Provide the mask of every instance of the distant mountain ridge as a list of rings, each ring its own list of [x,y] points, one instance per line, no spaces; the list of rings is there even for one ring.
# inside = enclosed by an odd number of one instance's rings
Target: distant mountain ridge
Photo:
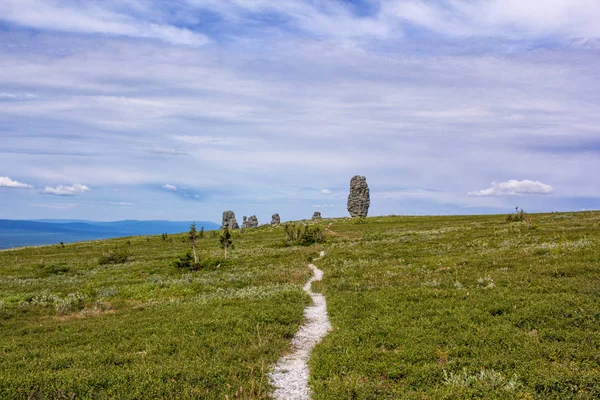
[[[0,219],[0,249],[29,246],[55,244],[62,242],[67,243],[90,240],[103,239],[127,236],[152,235],[166,233],[173,234],[187,231],[192,221],[177,221],[155,220],[150,221],[128,220],[109,222],[101,222],[81,220],[6,220]],[[206,231],[219,229],[220,225],[210,221],[196,221],[197,230],[203,226]]]

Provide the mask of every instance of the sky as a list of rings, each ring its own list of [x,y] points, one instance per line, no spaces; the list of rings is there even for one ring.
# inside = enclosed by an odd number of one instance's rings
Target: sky
[[[344,217],[351,176],[366,175],[371,195],[370,215],[407,215],[509,213],[518,206],[529,212],[600,210],[600,53],[600,2],[593,0],[131,0],[0,0],[0,219],[68,218],[104,221],[127,219],[209,220],[219,222],[224,210],[233,210],[240,222],[243,215],[256,215],[263,224],[277,211],[283,220],[310,218],[315,210],[327,217]]]

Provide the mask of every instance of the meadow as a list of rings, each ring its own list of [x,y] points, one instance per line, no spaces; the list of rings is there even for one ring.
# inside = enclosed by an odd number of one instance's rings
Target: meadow
[[[232,234],[235,247],[225,261],[217,239],[208,232],[198,243],[203,267],[197,271],[177,269],[171,263],[190,248],[183,235],[139,237],[0,251],[0,395],[1,399],[70,398],[94,399],[179,398],[226,399],[268,398],[271,390],[266,374],[279,357],[289,350],[290,340],[302,322],[302,310],[310,300],[301,288],[310,275],[307,264],[323,249],[327,255],[317,262],[326,277],[312,288],[325,294],[333,330],[316,348],[310,362],[313,399],[595,399],[600,397],[600,212],[532,214],[527,222],[507,222],[505,216],[405,217],[375,217],[364,219],[328,219],[317,223],[326,233],[326,243],[307,246],[285,246],[283,228],[266,226]],[[126,263],[99,265],[100,257],[113,249],[126,249],[130,256]]]
[[[336,221],[329,227],[335,234],[328,237],[327,256],[320,264],[326,275],[319,288],[326,296],[333,330],[316,349],[311,360],[311,384],[318,399],[600,399],[600,212],[535,215],[522,222],[506,222],[505,216],[367,218],[366,224]]]
[[[314,249],[303,247],[282,247],[282,228],[266,228],[233,235],[234,248],[226,262],[218,241],[209,231],[198,243],[201,257],[207,265],[200,271],[181,270],[171,266],[172,262],[190,248],[183,235],[170,235],[165,242],[161,236],[139,237],[5,251],[0,253],[0,399],[86,398],[97,399],[205,398],[209,399],[264,398],[269,389],[266,371],[289,346],[289,342],[302,321],[302,310],[310,298],[300,289],[309,276],[308,258],[319,253]],[[115,249],[127,249],[131,256],[126,263],[99,265],[99,258]]]

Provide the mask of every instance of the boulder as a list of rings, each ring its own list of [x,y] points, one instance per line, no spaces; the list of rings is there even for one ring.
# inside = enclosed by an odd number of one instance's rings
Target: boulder
[[[221,230],[222,228],[223,230],[226,226],[228,229],[237,229],[240,227],[239,226],[236,220],[235,215],[233,211],[224,211],[223,213]]]
[[[315,211],[312,217],[313,222],[314,221],[317,220],[321,220],[322,218],[322,216],[320,212],[319,211]]]
[[[350,190],[347,205],[347,209],[351,217],[365,217],[367,216],[370,203],[369,189],[365,177],[357,175],[352,178],[350,182]]]
[[[271,225],[278,225],[282,222],[281,221],[280,217],[278,213],[276,213],[272,215],[272,218]]]

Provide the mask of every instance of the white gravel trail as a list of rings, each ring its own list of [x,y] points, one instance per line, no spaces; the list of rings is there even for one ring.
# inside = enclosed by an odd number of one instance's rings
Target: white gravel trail
[[[305,285],[304,290],[312,297],[313,305],[306,307],[304,311],[305,322],[300,328],[292,340],[293,352],[281,358],[275,366],[273,371],[269,375],[271,382],[275,387],[274,398],[281,400],[306,400],[311,398],[311,393],[308,383],[309,372],[307,363],[313,348],[328,332],[331,328],[327,313],[325,297],[321,294],[313,293],[311,289],[311,282],[322,280],[323,272],[314,265],[308,264],[314,274]],[[323,250],[318,259],[324,256]]]

